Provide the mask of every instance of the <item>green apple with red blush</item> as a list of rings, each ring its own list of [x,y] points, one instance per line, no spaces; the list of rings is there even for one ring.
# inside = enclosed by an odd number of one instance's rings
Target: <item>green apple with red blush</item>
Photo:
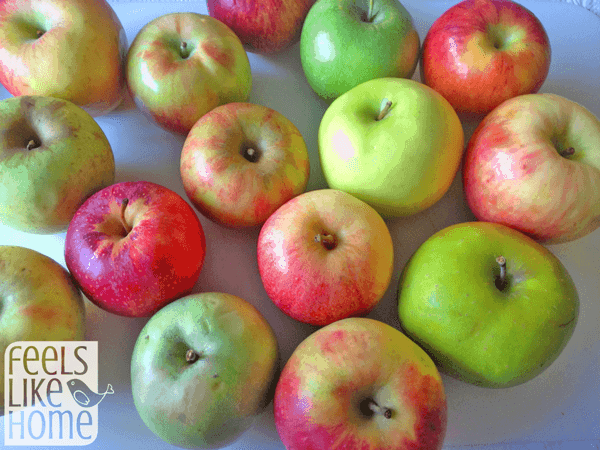
[[[241,227],[261,225],[276,209],[289,200],[305,191],[308,181],[310,170],[308,151],[301,133],[293,123],[279,112],[265,106],[248,103],[231,103],[217,107],[206,114],[194,124],[184,143],[180,158],[180,173],[185,191],[194,206],[205,216],[218,223],[231,227]]]
[[[131,360],[131,382],[134,404],[141,418],[153,433],[170,444],[186,448],[216,449],[231,444],[250,428],[272,399],[279,367],[278,344],[271,326],[255,307],[243,299],[227,293],[209,292],[185,296],[166,306],[155,314],[142,329],[136,341]]]
[[[431,358],[417,345],[397,329],[383,322],[366,318],[347,318],[328,325],[312,333],[297,346],[283,368],[276,387],[274,401],[274,418],[277,431],[287,450],[340,450],[344,449],[403,450],[415,449],[438,450],[442,448],[447,426],[447,404],[441,376]]]
[[[217,106],[231,102],[243,102],[248,100],[252,86],[251,70],[249,60],[240,40],[227,25],[209,16],[191,12],[164,14],[147,23],[137,34],[129,49],[126,67],[127,83],[132,96],[141,111],[157,124],[173,132],[186,135],[199,118]]]
[[[5,351],[12,343],[20,341],[50,341],[85,340],[85,306],[83,297],[67,270],[52,258],[27,247],[5,245],[0,247],[0,355],[4,355]],[[0,360],[0,411],[3,415],[5,379],[4,356]]]

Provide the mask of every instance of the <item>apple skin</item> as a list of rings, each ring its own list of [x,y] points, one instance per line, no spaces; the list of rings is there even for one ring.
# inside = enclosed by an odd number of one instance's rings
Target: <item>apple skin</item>
[[[170,131],[186,135],[198,119],[217,106],[231,102],[245,102],[249,97],[252,86],[251,70],[248,56],[239,39],[225,24],[209,16],[190,12],[165,14],[149,22],[138,32],[128,52],[126,71],[129,90],[139,109],[157,124]]]
[[[191,206],[176,193],[163,186],[145,181],[116,183],[94,194],[76,212],[67,230],[65,241],[65,260],[68,268],[83,292],[91,301],[104,310],[119,315],[133,317],[148,317],[168,303],[191,292],[198,278],[203,265],[206,249],[205,236],[200,222]],[[123,207],[125,198],[129,202]],[[124,222],[130,230],[126,231]],[[123,222],[121,218],[124,207]]]
[[[131,381],[134,404],[144,423],[159,437],[169,443],[186,448],[221,448],[233,442],[252,426],[256,418],[266,407],[272,399],[279,365],[278,346],[273,330],[257,309],[246,301],[234,295],[222,293],[200,293],[181,298],[158,311],[143,328],[134,347],[131,364]],[[195,362],[188,362],[186,354],[190,348],[198,358]]]
[[[465,0],[451,7],[434,22],[424,39],[421,57],[421,78],[423,82],[442,94],[459,113],[486,114],[504,101],[515,96],[538,92],[545,80],[550,69],[551,53],[550,41],[542,24],[532,12],[518,3],[506,0]]]
[[[37,96],[22,96],[0,100],[0,195],[0,222],[17,230],[39,234],[52,234],[65,231],[75,212],[89,196],[114,182],[115,174],[115,163],[112,148],[102,129],[88,113],[71,102],[56,98]]]
[[[308,82],[314,91],[322,98],[331,101],[352,88],[371,79],[387,77],[411,78],[417,65],[420,48],[420,40],[410,14],[398,0],[374,0],[373,21],[365,21],[368,9],[368,0],[320,0],[311,9],[306,18],[301,32],[300,45],[301,64]]]
[[[480,220],[501,223],[516,229],[545,244],[563,243],[581,238],[600,227],[600,120],[584,107],[566,98],[553,94],[529,94],[508,100],[488,114],[476,129],[468,144],[464,160],[463,183],[467,203],[474,214]],[[567,149],[573,149],[574,154],[562,156]]]
[[[402,327],[406,334],[430,354],[440,370],[462,381],[487,388],[505,388],[522,384],[534,378],[551,365],[564,349],[573,334],[579,314],[579,300],[575,285],[563,264],[547,249],[526,235],[503,225],[485,222],[467,222],[448,227],[436,233],[421,245],[405,265],[399,281],[399,316]],[[506,261],[506,286],[501,290],[495,284],[500,272],[500,267],[496,259],[502,255]]]
[[[12,343],[20,341],[50,341],[85,340],[85,307],[83,297],[65,268],[49,257],[29,248],[5,245],[0,247],[0,355],[4,355],[5,351]],[[4,356],[0,360],[0,414],[4,414]]]
[[[328,107],[321,120],[318,132],[318,143],[321,166],[327,183],[330,188],[346,191],[369,204],[385,217],[409,216],[427,209],[443,197],[448,190],[458,172],[464,149],[464,132],[459,118],[448,102],[436,91],[416,81],[396,78],[383,78],[365,82],[339,97]],[[392,102],[391,108],[381,120],[377,120],[384,98]]]
[[[127,50],[127,38],[121,22],[110,5],[104,0],[4,0],[0,4],[0,82],[13,96],[34,95],[56,97],[71,101],[84,109],[94,117],[108,113],[121,104],[126,94],[125,71],[125,57]]]
[[[447,404],[441,377],[433,362],[426,353],[400,331],[382,322],[366,318],[349,318],[335,322],[316,331],[299,344],[287,362],[281,374],[275,391],[274,414],[276,428],[287,450],[331,450],[354,449],[388,450],[438,450],[442,448],[447,422]],[[372,400],[380,407],[391,410],[391,417],[386,417],[385,413],[369,412],[367,405]]]
[[[330,189],[324,189],[306,192],[288,201],[267,219],[260,231],[257,246],[257,258],[259,271],[263,285],[270,299],[287,315],[299,321],[313,325],[322,326],[347,317],[365,315],[377,305],[389,286],[393,269],[393,243],[387,226],[379,214],[364,202],[344,192]]]
[[[267,55],[280,52],[295,44],[299,39],[302,26],[310,8],[316,0],[263,0],[259,2],[255,0],[207,0],[207,6],[209,15],[223,22],[234,31],[248,51],[255,53]]]
[[[273,212],[288,200],[304,192],[308,182],[310,167],[308,152],[304,139],[294,124],[281,114],[268,107],[247,103],[231,103],[217,107],[206,114],[193,126],[184,143],[180,159],[180,172],[185,191],[194,206],[205,216],[218,223],[232,227],[238,227],[262,225]]]

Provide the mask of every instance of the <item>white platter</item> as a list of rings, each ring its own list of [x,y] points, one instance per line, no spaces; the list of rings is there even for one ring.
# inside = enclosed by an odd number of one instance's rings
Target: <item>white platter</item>
[[[449,412],[446,448],[504,448],[573,448],[600,449],[600,229],[576,242],[548,247],[564,262],[577,285],[581,301],[580,319],[572,339],[557,361],[539,377],[521,386],[500,390],[488,390],[468,385],[444,376]],[[163,443],[146,428],[134,408],[130,391],[129,362],[135,339],[147,320],[123,318],[106,313],[89,303],[86,339],[99,341],[99,386],[111,383],[116,394],[106,398],[99,407],[99,428],[97,440],[86,447],[96,449],[163,449],[176,448]],[[532,10],[546,27],[552,46],[552,63],[549,75],[541,91],[562,95],[580,103],[600,118],[600,19],[585,9],[571,4],[524,0],[522,4]],[[283,364],[300,341],[316,328],[298,323],[281,313],[266,296],[257,269],[255,247],[259,228],[240,230],[226,229],[201,217],[207,239],[207,258],[195,291],[222,291],[238,295],[255,305],[265,316],[277,334]],[[179,157],[184,138],[159,129],[129,104],[117,111],[97,119],[112,145],[117,165],[116,181],[147,180],[162,184],[185,196],[179,176]],[[319,165],[316,138],[318,126],[327,104],[316,97],[306,82],[300,65],[298,44],[283,53],[268,57],[249,54],[253,73],[253,88],[250,101],[276,109],[296,124],[306,140],[311,160],[310,189],[326,187]],[[451,224],[474,219],[464,201],[459,175],[447,195],[429,210],[410,218],[387,220],[395,245],[395,272],[390,286],[380,305],[368,316],[398,327],[395,295],[400,271],[413,251],[433,233]],[[112,0],[112,5],[125,27],[130,43],[143,25],[164,13],[180,11],[207,12],[205,1],[181,1],[143,2]],[[63,246],[65,234],[42,236],[24,234],[0,225],[0,245],[20,245],[33,248],[53,258],[64,266]],[[272,411],[270,406],[250,431],[228,449],[284,450],[274,427]],[[405,0],[404,4],[413,16],[421,39],[435,19],[456,2]],[[464,123],[467,140],[477,123]],[[0,422],[0,446],[4,439],[4,418]],[[0,99],[9,97],[8,92],[0,86]]]

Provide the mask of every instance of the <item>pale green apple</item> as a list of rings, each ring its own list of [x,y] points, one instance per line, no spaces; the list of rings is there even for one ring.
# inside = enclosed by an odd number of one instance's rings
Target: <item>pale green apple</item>
[[[302,67],[309,84],[318,95],[328,100],[332,100],[359,84],[372,79],[386,77],[411,78],[416,68],[420,47],[420,40],[410,14],[398,0],[319,0],[310,10],[304,21],[300,39],[300,54]]]
[[[159,437],[168,443],[187,448],[221,448],[236,440],[250,427],[272,398],[278,367],[278,346],[273,330],[258,310],[245,300],[230,294],[214,292],[188,295],[179,299],[159,310],[142,329],[134,347],[131,363],[131,381],[134,404],[144,423]]]
[[[464,148],[464,132],[459,118],[449,103],[439,94],[429,87],[412,80],[397,78],[382,78],[368,81],[352,89],[336,99],[328,108],[322,118],[318,132],[318,144],[322,170],[329,187],[345,191],[368,203],[384,216],[408,216],[424,210],[438,201],[448,190],[458,171]]]
[[[74,103],[57,98],[38,96],[11,97],[0,102],[0,223],[22,231],[41,234],[50,234],[65,231],[75,212],[90,195],[114,182],[115,172],[115,162],[111,146],[102,129],[90,115]]]
[[[4,352],[12,343],[20,341],[50,341],[83,340],[85,332],[85,306],[83,297],[65,268],[49,257],[29,248],[17,246],[0,246],[0,356],[0,412],[4,405]]]
[[[575,285],[563,264],[546,248],[520,232],[499,224],[484,222],[469,222],[450,226],[434,234],[417,249],[404,268],[399,285],[399,316],[403,330],[430,354],[441,370],[466,382],[485,387],[501,388],[522,384],[537,376],[555,361],[572,336],[578,318],[579,300]]]

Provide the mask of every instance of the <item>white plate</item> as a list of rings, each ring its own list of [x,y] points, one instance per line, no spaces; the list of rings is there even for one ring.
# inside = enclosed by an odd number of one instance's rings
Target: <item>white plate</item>
[[[482,389],[444,377],[449,409],[449,420],[445,446],[480,445],[486,446],[501,443],[522,448],[557,448],[551,442],[565,442],[565,448],[573,449],[576,441],[586,441],[585,449],[599,448],[600,436],[600,280],[600,229],[576,242],[549,247],[566,265],[578,288],[581,300],[580,319],[572,339],[558,360],[539,377],[521,386],[502,390]],[[175,448],[163,443],[146,428],[134,408],[130,391],[129,364],[134,342],[147,319],[128,319],[106,313],[89,304],[86,339],[99,341],[100,362],[99,385],[113,384],[115,393],[99,405],[99,438],[87,448],[102,449]],[[557,93],[580,103],[600,117],[600,19],[585,9],[571,4],[529,0],[520,2],[533,11],[546,27],[552,46],[552,66],[542,91]],[[255,247],[259,229],[237,230],[226,229],[201,217],[207,238],[207,259],[195,291],[223,291],[238,295],[252,303],[265,315],[277,334],[284,363],[298,343],[316,328],[298,323],[281,313],[266,296],[257,269]],[[117,163],[116,182],[142,179],[162,184],[185,196],[179,176],[179,157],[184,138],[165,131],[152,124],[135,109],[126,108],[97,119],[112,145]],[[304,79],[297,44],[284,53],[269,57],[249,54],[253,73],[253,88],[250,101],[276,109],[296,124],[306,140],[311,160],[310,189],[326,187],[319,165],[316,139],[318,126],[327,104],[316,97]],[[395,295],[400,271],[413,251],[434,232],[451,224],[474,219],[465,204],[458,176],[448,194],[438,203],[424,213],[408,218],[388,221],[395,247],[395,271],[389,290],[379,305],[369,316],[398,327]],[[130,43],[143,25],[161,14],[178,11],[207,12],[205,1],[121,2],[111,1],[125,27]],[[31,247],[53,258],[63,265],[64,233],[51,236],[38,236],[21,233],[0,225],[0,245],[10,244]],[[284,449],[274,427],[272,410],[269,406],[255,426],[229,449]],[[435,19],[456,2],[405,0],[404,4],[413,16],[421,39]],[[475,124],[465,123],[466,134],[469,138]],[[4,419],[0,419],[0,442],[3,442]],[[10,95],[0,87],[0,99]]]

